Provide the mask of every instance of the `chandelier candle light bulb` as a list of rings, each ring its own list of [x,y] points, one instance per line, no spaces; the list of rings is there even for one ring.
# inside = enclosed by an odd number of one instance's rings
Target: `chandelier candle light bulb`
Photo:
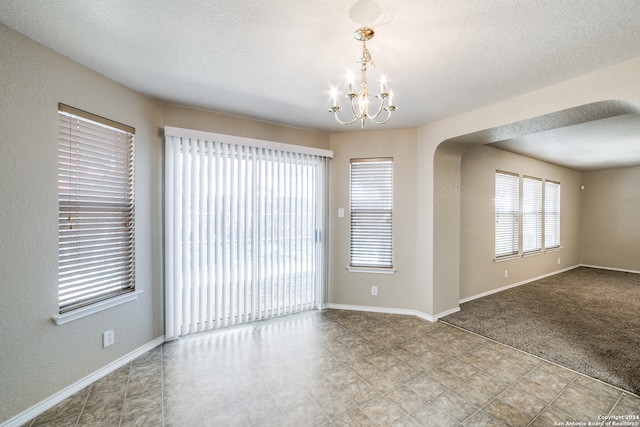
[[[341,120],[337,115],[343,108],[338,105],[337,96],[337,91],[334,87],[331,91],[333,105],[328,111],[334,114],[335,119],[341,124],[348,125],[360,120],[362,129],[366,119],[376,124],[385,124],[390,118],[392,112],[396,111],[396,107],[393,104],[393,91],[387,92],[387,85],[386,76],[382,75],[380,81],[380,93],[374,96],[379,99],[378,104],[374,111],[370,112],[369,107],[372,103],[369,98],[369,93],[367,87],[367,65],[370,64],[375,68],[375,63],[369,51],[366,46],[366,41],[370,40],[375,34],[372,28],[364,27],[357,29],[354,35],[355,39],[362,42],[362,56],[358,62],[361,66],[361,73],[360,90],[355,94],[353,84],[354,76],[351,71],[347,74],[348,92],[345,97],[350,105],[353,118],[346,121]],[[382,111],[386,111],[386,116],[380,117]],[[358,98],[356,107],[353,99]]]

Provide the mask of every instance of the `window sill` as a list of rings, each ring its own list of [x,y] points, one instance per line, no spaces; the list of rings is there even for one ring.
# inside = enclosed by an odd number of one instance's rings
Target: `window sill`
[[[537,251],[532,251],[523,253],[522,256],[524,258],[526,257],[539,255],[544,254],[544,251],[542,250],[535,250]]]
[[[556,247],[552,248],[548,248],[541,250],[523,253],[520,253],[492,259],[495,263],[521,258],[525,258],[531,256],[540,255],[560,251],[563,247]]]
[[[507,261],[515,259],[521,258],[521,255],[519,254],[513,254],[515,255],[510,255],[497,258],[493,258],[495,259],[493,261],[497,263],[500,262]]]
[[[122,304],[135,300],[142,291],[137,291],[131,292],[115,297],[84,307],[62,314],[52,317],[56,325],[61,325],[96,313]]]
[[[396,270],[395,268],[386,268],[364,267],[355,267],[347,266],[346,268],[349,272],[354,273],[361,273],[384,274],[395,274]]]

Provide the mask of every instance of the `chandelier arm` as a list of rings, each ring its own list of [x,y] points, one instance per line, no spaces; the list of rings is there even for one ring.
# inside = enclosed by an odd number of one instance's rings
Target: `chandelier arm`
[[[338,111],[340,110],[335,110],[334,112],[333,110],[334,116],[337,122],[343,125],[347,125],[352,124],[358,120],[360,118],[356,117],[350,121],[342,121],[338,116]]]
[[[361,119],[366,115],[364,115],[359,112],[356,112],[355,106],[354,103],[354,99],[358,97],[355,97],[350,99],[350,103],[352,114],[354,115],[355,119],[348,123],[352,123],[359,119]],[[358,110],[359,111],[359,107]]]
[[[383,109],[385,98],[379,95],[376,95],[376,97],[380,99],[379,105],[377,110],[376,113],[368,117],[373,120],[379,116]]]
[[[376,124],[383,124],[389,121],[392,111],[388,109],[385,109],[386,112],[387,110],[387,114],[386,118],[382,121],[378,121],[374,119],[377,118],[377,114],[373,119],[372,117],[368,117],[370,121]]]

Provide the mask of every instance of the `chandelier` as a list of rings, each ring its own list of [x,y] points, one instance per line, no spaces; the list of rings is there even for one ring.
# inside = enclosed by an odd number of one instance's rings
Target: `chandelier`
[[[348,92],[345,97],[350,105],[353,118],[346,121],[341,120],[337,115],[343,108],[338,104],[337,91],[334,87],[331,93],[333,105],[328,111],[334,114],[335,119],[341,124],[348,125],[360,120],[362,129],[364,127],[365,119],[377,124],[384,124],[390,119],[391,113],[395,111],[396,107],[393,102],[393,90],[387,91],[386,79],[382,75],[380,83],[380,92],[374,96],[378,99],[376,107],[372,106],[376,101],[370,101],[370,97],[367,85],[367,65],[370,64],[375,68],[375,63],[370,54],[366,45],[366,41],[372,39],[375,34],[373,29],[368,27],[361,27],[355,31],[354,36],[355,39],[362,42],[362,56],[358,62],[360,64],[361,74],[360,86],[357,92],[354,89],[353,73],[349,73],[348,80]]]

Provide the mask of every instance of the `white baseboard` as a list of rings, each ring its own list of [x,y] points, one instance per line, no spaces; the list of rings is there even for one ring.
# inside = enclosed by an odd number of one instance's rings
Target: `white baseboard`
[[[146,344],[114,361],[54,394],[12,418],[0,424],[0,427],[17,427],[36,417],[96,381],[139,357],[148,351],[162,344],[165,340],[164,335]]]
[[[325,305],[327,308],[344,310],[348,310],[383,313],[391,314],[410,315],[416,316],[425,320],[432,322],[436,322],[439,318],[455,312],[460,311],[459,307],[447,311],[436,315],[431,315],[417,310],[369,306],[354,305],[330,303]]]
[[[567,271],[574,269],[583,265],[578,264],[578,265],[573,266],[546,274],[515,283],[499,288],[495,289],[479,294],[459,300],[460,304],[474,300],[483,297],[506,290],[515,287],[519,286],[538,280],[558,274]]]
[[[342,304],[329,303],[323,304],[322,308],[327,308],[348,310],[385,313],[392,314],[413,315],[429,321],[434,322],[443,317],[460,311],[460,306],[435,315],[431,315],[417,310],[369,306]],[[566,268],[542,275],[528,279],[466,298],[459,300],[460,304],[470,301],[496,293],[532,282],[561,273],[580,267],[585,267],[602,269],[640,274],[640,271],[631,270],[581,264],[577,264]]]
[[[615,268],[600,266],[589,265],[585,264],[581,264],[582,267],[586,267],[591,268],[609,270],[613,271],[626,272],[631,273],[640,274],[640,271],[625,269]]]
[[[496,289],[492,290],[466,298],[459,300],[460,304],[476,299],[486,296],[512,288],[561,273],[567,271],[574,269],[578,267],[583,267],[607,270],[625,272],[631,273],[640,274],[640,271],[625,269],[607,267],[584,264],[580,264],[566,268],[543,275],[532,278]]]
[[[446,316],[460,311],[460,307],[459,306],[454,308],[438,314],[436,315],[435,316],[436,320]]]

